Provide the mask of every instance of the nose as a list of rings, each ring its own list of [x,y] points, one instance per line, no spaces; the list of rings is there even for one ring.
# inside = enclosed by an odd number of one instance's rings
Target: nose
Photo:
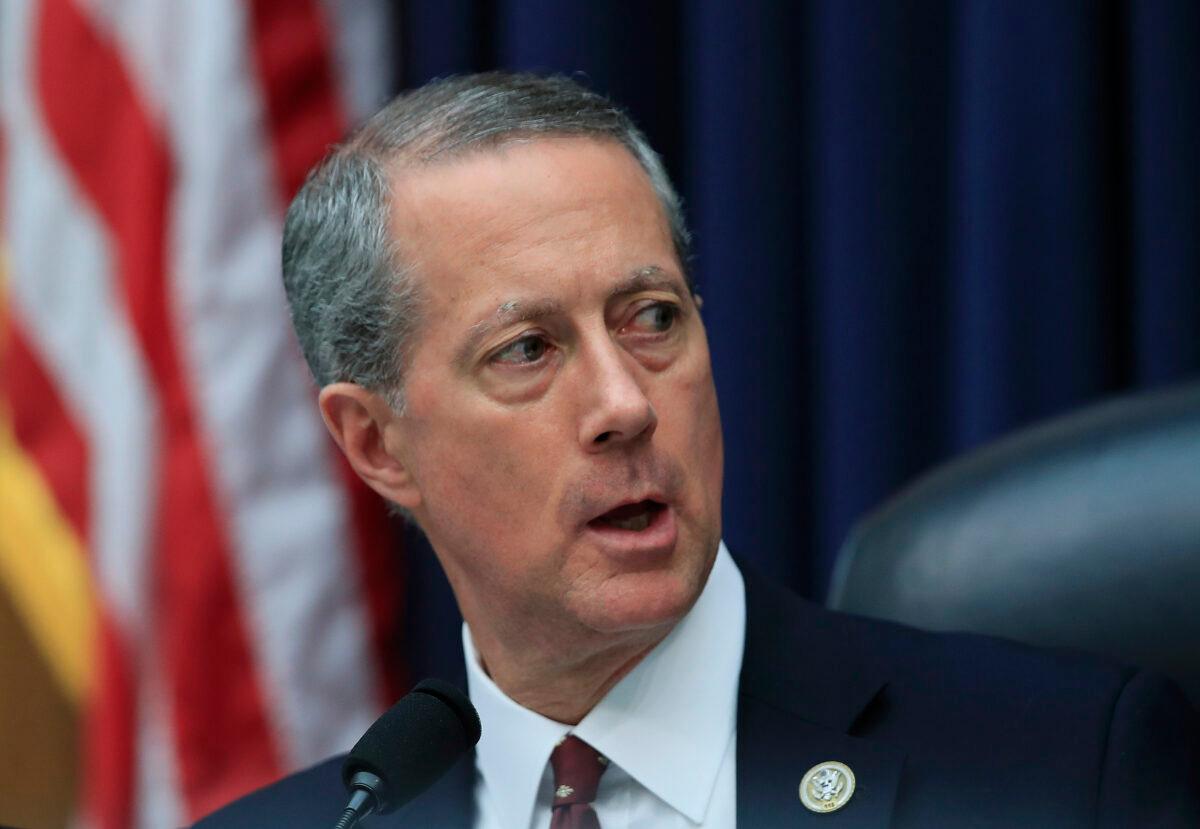
[[[646,438],[653,434],[657,424],[657,416],[636,375],[637,366],[617,345],[610,340],[595,349],[581,380],[587,405],[581,419],[580,441],[585,451],[600,452]]]

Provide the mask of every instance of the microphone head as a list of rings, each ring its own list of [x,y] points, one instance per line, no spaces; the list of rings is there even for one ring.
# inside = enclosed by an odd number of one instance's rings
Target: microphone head
[[[466,695],[452,684],[436,679],[425,679],[383,714],[364,734],[350,752],[342,766],[343,783],[352,791],[354,774],[367,771],[382,781],[373,790],[377,800],[376,813],[387,813],[403,805],[430,786],[475,745],[482,733],[478,716]]]

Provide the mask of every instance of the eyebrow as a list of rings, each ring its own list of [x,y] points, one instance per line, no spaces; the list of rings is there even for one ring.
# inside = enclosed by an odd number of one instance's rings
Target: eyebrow
[[[526,321],[545,317],[561,313],[563,309],[561,303],[551,300],[510,300],[501,304],[492,315],[471,326],[468,330],[468,336],[458,350],[455,361],[461,365],[468,363],[473,353],[481,342],[498,329]]]
[[[466,364],[480,343],[498,329],[531,320],[563,313],[562,303],[554,300],[543,299],[539,300],[509,300],[497,307],[494,313],[469,328],[467,337],[457,352],[455,361],[460,364]],[[685,293],[677,281],[659,266],[647,266],[636,270],[612,288],[607,297],[608,301],[648,290],[661,290],[673,293],[682,301]]]
[[[684,292],[677,279],[670,275],[659,266],[653,265],[638,269],[611,290],[607,299],[611,300],[632,294],[650,290],[660,290],[674,293],[682,302],[685,298]]]

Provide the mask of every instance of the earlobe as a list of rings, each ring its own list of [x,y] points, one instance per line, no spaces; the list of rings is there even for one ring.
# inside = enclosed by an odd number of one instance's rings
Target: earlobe
[[[403,456],[403,425],[388,403],[379,395],[357,384],[340,382],[325,386],[318,397],[319,406],[325,425],[357,474],[381,496],[410,510],[420,504],[420,495],[410,470]]]

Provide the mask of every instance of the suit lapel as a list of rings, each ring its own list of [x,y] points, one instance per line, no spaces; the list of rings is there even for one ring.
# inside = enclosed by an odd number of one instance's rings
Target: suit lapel
[[[847,733],[887,685],[883,659],[872,659],[863,643],[855,642],[842,617],[809,604],[745,571],[747,604],[747,634],[739,692],[737,763],[737,809],[739,826],[772,829],[776,827],[888,827],[904,763],[904,753],[890,745]],[[801,779],[810,768],[825,761],[839,761],[855,773],[856,787],[852,798],[838,811],[818,814],[807,809],[799,798]]]
[[[836,730],[812,724],[792,713],[743,695],[739,705],[737,760],[737,804],[738,826],[771,829],[778,827],[823,827],[827,829],[841,829],[851,827],[884,827],[889,826],[903,762],[903,754],[884,744],[847,735]],[[812,766],[834,759],[848,766],[856,776],[856,787],[850,800],[838,811],[821,814],[810,811],[800,802],[799,791],[803,776]]]

